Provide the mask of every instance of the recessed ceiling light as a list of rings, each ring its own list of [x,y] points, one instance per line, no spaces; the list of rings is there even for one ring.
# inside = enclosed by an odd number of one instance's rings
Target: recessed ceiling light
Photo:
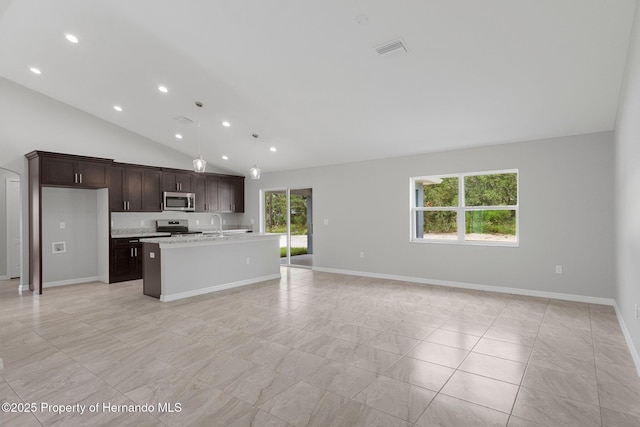
[[[228,160],[228,156],[224,155],[221,157],[223,160]]]
[[[230,127],[230,122],[226,121],[223,121],[222,124],[225,127]]]
[[[29,68],[32,73],[39,75],[41,74],[41,72],[38,68],[34,67],[31,67]]]
[[[276,152],[277,151],[276,147],[270,147],[270,151],[272,152]]]
[[[176,140],[177,139],[182,139],[183,137],[181,134],[177,133],[175,135]]]
[[[68,33],[66,35],[65,33],[65,38],[70,42],[76,44],[80,41],[79,40],[75,35]]]
[[[122,112],[123,110],[121,106],[115,105],[114,104],[113,108],[115,111]]]
[[[168,92],[168,88],[162,85],[160,85],[159,87],[158,85],[158,90],[163,93],[167,93]]]

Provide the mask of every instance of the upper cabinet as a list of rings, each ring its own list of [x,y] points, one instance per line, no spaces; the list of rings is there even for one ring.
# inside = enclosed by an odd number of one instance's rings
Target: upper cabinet
[[[240,213],[244,212],[244,177],[225,176],[219,179],[218,188],[219,212],[228,213]]]
[[[111,182],[109,194],[110,204],[110,208],[112,212],[160,212],[162,209],[162,193],[161,189],[162,171],[158,168],[146,167],[135,165],[114,164],[111,169]]]
[[[39,157],[40,161],[40,184],[47,186],[78,187],[79,188],[104,188],[109,187],[109,178],[110,166],[112,160],[43,152],[32,152],[33,157]]]
[[[193,192],[195,187],[194,184],[194,177],[191,172],[184,171],[163,169],[162,178],[162,191],[173,192]]]

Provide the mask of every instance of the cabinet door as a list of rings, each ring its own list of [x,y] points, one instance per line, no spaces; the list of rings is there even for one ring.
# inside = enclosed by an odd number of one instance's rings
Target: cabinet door
[[[125,194],[127,205],[127,211],[138,212],[143,211],[143,199],[144,187],[143,183],[144,177],[144,169],[136,168],[127,167],[125,174]]]
[[[59,158],[41,157],[41,184],[46,185],[73,186],[77,185],[77,180],[76,161],[72,159]]]
[[[190,173],[162,172],[162,179],[163,183],[162,185],[163,191],[182,192],[192,192],[193,186],[193,177]]]
[[[208,204],[206,198],[206,179],[204,175],[194,176],[195,209],[196,212],[205,212],[208,208]]]
[[[142,199],[142,210],[146,212],[160,212],[162,209],[162,193],[161,188],[162,172],[158,170],[145,170],[144,172],[143,181],[144,185]]]
[[[79,175],[78,184],[83,187],[90,188],[107,188],[109,183],[109,165],[104,163],[99,162],[79,161],[77,164],[77,171]]]
[[[119,238],[117,239],[112,239],[112,244],[110,252],[110,272],[109,283],[138,279],[142,278],[142,245],[138,239],[133,239]]]
[[[206,176],[206,205],[208,211],[216,212],[219,211],[219,178],[212,176]]]
[[[109,190],[109,196],[110,210],[113,212],[121,212],[125,210],[125,200],[124,191],[125,168],[121,167],[112,166],[110,173],[111,173]]]
[[[219,211],[225,213],[232,212],[233,194],[233,189],[230,181],[226,179],[220,179],[218,184],[219,198]]]
[[[238,213],[244,213],[244,179],[234,179],[232,182],[232,211]]]

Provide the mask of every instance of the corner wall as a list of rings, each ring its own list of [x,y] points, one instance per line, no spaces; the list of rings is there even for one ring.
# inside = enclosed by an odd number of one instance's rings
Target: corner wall
[[[434,283],[497,287],[509,292],[566,294],[587,301],[611,303],[615,293],[614,226],[614,144],[612,132],[599,133],[363,162],[275,173],[263,173],[260,180],[246,180],[246,211],[244,224],[254,220],[257,228],[259,221],[259,190],[282,188],[313,188],[314,224],[314,268],[345,271],[385,277],[399,277]],[[451,173],[498,170],[519,168],[520,191],[520,247],[508,247],[410,243],[409,185],[410,177]],[[563,265],[563,275],[554,274],[557,263]]]
[[[640,305],[640,122],[640,8],[636,2],[635,19],[630,41],[624,82],[621,94],[615,130],[616,152],[616,219],[617,285],[615,298],[619,314],[626,328],[628,337],[633,343],[636,366],[640,373],[640,321],[635,314],[635,304]]]

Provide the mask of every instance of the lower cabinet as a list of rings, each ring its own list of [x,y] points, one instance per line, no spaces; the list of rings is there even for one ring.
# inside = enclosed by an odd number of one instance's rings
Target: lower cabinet
[[[142,279],[142,262],[143,258],[142,247],[142,243],[140,243],[138,238],[111,238],[110,253],[109,283],[113,283],[131,280]]]

